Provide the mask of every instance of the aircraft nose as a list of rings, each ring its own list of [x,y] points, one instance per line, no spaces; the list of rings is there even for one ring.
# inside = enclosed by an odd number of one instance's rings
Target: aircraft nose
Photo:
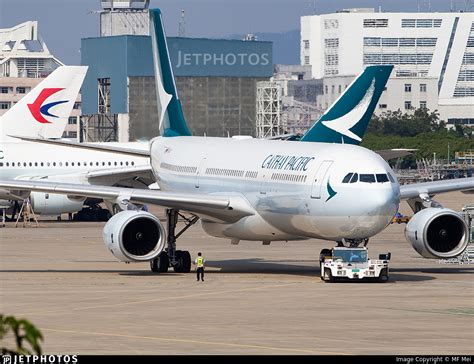
[[[372,214],[385,218],[389,221],[395,214],[398,209],[399,201],[399,195],[396,189],[383,187],[375,190],[371,199],[371,209]]]

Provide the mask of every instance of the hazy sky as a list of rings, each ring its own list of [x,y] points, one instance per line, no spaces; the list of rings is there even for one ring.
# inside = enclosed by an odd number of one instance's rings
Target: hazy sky
[[[224,37],[231,34],[240,34],[262,32],[282,32],[299,28],[299,18],[303,15],[327,13],[350,7],[372,7],[386,11],[449,11],[452,3],[456,10],[464,10],[467,2],[470,11],[474,11],[474,1],[458,0],[151,0],[151,7],[160,7],[164,15],[165,24],[168,35],[177,35],[181,8],[186,11],[186,35],[192,37]],[[28,20],[38,20],[40,33],[53,54],[66,64],[80,64],[80,38],[98,36],[99,32],[99,15],[93,12],[100,9],[100,0],[0,0],[0,28],[10,27]]]

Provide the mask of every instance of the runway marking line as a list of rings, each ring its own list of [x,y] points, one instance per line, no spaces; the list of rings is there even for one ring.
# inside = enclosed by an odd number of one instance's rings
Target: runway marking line
[[[133,301],[111,304],[81,307],[72,308],[64,309],[66,308],[52,310],[40,311],[35,311],[19,314],[22,316],[26,316],[38,314],[46,314],[75,311],[78,311],[101,308],[106,308],[140,304],[145,303],[166,301],[169,300],[174,300],[216,295],[221,295],[231,293],[252,291],[265,289],[268,288],[278,288],[285,287],[298,284],[297,282],[293,282],[293,283],[274,285],[254,287],[232,290],[216,291],[192,294],[180,296],[171,296],[145,300],[137,301]]]
[[[67,330],[47,328],[43,328],[40,330],[48,332],[65,333],[85,335],[104,336],[116,337],[120,338],[139,339],[161,341],[176,342],[194,344],[198,344],[216,346],[220,346],[244,348],[262,349],[267,350],[291,352],[297,352],[309,354],[338,355],[345,355],[340,353],[323,351],[318,351],[307,349],[303,349],[283,348],[259,345],[242,344],[195,340],[187,339],[168,338],[151,336],[142,336],[111,333],[93,332],[83,331]]]

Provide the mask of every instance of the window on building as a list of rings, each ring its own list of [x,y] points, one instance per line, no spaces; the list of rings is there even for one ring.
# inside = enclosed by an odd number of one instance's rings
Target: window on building
[[[9,93],[9,87],[0,87],[0,93],[5,94]]]
[[[398,47],[398,38],[382,38],[382,46],[387,47]]]
[[[77,117],[73,116],[72,116],[68,118],[68,124],[72,125],[76,125],[77,123]]]
[[[331,88],[331,93],[334,94],[335,92],[335,85],[332,85]]]
[[[363,22],[363,27],[366,28],[375,28],[388,27],[388,19],[364,19]]]
[[[75,131],[70,131],[68,135],[69,138],[77,138],[77,132]]]
[[[305,65],[309,65],[310,63],[310,57],[309,56],[305,56],[304,59]]]
[[[325,94],[328,94],[328,87],[329,86],[325,85]]]
[[[342,92],[342,85],[338,85],[338,93],[341,94]]]
[[[414,19],[402,19],[401,24],[403,29],[404,28],[414,28],[416,24],[416,20]]]
[[[17,87],[16,90],[17,93],[20,94],[25,94],[26,92],[26,88],[24,87]]]
[[[310,41],[308,40],[303,40],[304,47],[305,49],[309,49],[310,47]]]
[[[338,48],[339,46],[339,38],[327,38],[323,41],[325,41],[325,48]]]
[[[80,109],[81,107],[81,103],[79,102],[75,102],[73,108],[76,109]]]
[[[411,86],[413,85],[409,84],[405,84],[404,88],[405,86],[405,92],[411,92]]]
[[[381,44],[381,38],[379,37],[364,37],[363,43],[364,41],[364,46],[375,46],[379,47]]]
[[[10,108],[10,102],[0,102],[0,109],[5,110]]]
[[[412,105],[411,101],[405,101],[404,105],[406,110],[410,110],[412,109]]]
[[[427,102],[425,101],[420,101],[420,108],[425,109],[427,108]]]
[[[427,85],[425,84],[420,84],[420,92],[426,92],[427,90]]]

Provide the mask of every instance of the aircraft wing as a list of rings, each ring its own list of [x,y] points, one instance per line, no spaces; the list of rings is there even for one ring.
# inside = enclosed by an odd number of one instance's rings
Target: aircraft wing
[[[183,194],[172,192],[166,192],[155,190],[125,188],[63,183],[59,182],[39,181],[0,180],[0,188],[4,188],[16,193],[21,193],[25,191],[34,191],[102,199],[122,202],[141,203],[158,205],[170,208],[178,209],[198,215],[202,220],[225,222],[230,223],[235,222],[246,216],[254,215],[255,211],[244,197],[239,194],[213,194],[191,193]]]
[[[418,197],[421,195],[432,195],[454,191],[460,191],[474,189],[474,177],[469,178],[465,178],[444,180],[412,184],[402,185],[400,187],[401,199],[409,199]]]
[[[72,148],[93,150],[98,151],[108,152],[112,152],[116,154],[123,154],[131,156],[146,157],[150,156],[149,150],[145,150],[136,148],[129,148],[121,146],[99,144],[81,143],[70,141],[51,139],[38,138],[12,135],[8,135],[11,137],[22,140],[26,141],[39,143],[43,144],[58,145],[64,146]]]
[[[96,170],[86,173],[86,177],[89,183],[93,185],[114,186],[118,186],[138,188],[144,188],[156,182],[152,171],[150,165],[143,165],[141,166],[132,166],[121,168],[113,168],[101,170]]]
[[[385,150],[376,150],[375,152],[381,156],[381,157],[387,161],[393,159],[402,157],[407,156],[413,154],[411,153],[418,150],[416,149],[387,149]]]

